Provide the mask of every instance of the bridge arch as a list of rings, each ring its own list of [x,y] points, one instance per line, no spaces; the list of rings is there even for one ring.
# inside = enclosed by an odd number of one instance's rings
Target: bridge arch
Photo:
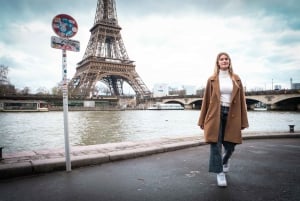
[[[177,103],[183,106],[186,104],[182,101],[174,99],[175,100],[164,100],[161,102],[166,103]]]
[[[260,102],[266,105],[269,109],[284,110],[300,110],[300,91],[291,90],[289,91],[285,91],[259,92],[247,93],[245,99],[246,97],[246,101],[248,109],[251,109],[255,107],[255,104]],[[197,95],[192,95],[188,96],[170,96],[162,97],[158,100],[164,103],[178,103],[185,107],[187,109],[200,109],[201,107],[202,102],[203,98]]]
[[[266,95],[260,94],[262,95],[256,95],[246,96],[246,100],[258,101],[268,105],[275,104],[279,102],[293,98],[300,98],[300,94],[264,94]]]

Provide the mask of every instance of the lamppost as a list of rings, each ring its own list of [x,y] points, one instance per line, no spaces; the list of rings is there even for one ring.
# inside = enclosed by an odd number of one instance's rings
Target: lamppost
[[[272,91],[273,89],[273,77],[272,79]]]

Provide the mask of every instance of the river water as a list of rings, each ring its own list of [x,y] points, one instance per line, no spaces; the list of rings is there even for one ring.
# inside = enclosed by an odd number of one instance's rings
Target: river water
[[[203,131],[197,126],[197,122],[200,110],[161,111],[137,110],[131,111],[73,111],[68,113],[69,121],[69,137],[71,146],[101,144],[115,142],[133,141],[140,140],[156,139],[164,137],[180,137],[198,135],[203,135]],[[45,149],[64,148],[64,133],[63,112],[59,112],[43,112],[21,113],[0,113],[0,145],[5,147],[3,151],[5,153]],[[289,124],[294,124],[296,132],[300,125],[300,112],[258,111],[249,111],[248,115],[250,127],[244,130],[243,133],[264,132],[289,132]]]

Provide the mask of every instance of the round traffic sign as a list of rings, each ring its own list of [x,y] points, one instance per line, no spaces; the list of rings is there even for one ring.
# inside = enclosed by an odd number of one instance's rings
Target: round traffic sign
[[[52,21],[52,27],[55,33],[59,36],[63,38],[70,38],[74,36],[77,32],[78,31],[78,27],[77,23],[74,18],[66,14],[60,14],[56,16],[55,16]]]

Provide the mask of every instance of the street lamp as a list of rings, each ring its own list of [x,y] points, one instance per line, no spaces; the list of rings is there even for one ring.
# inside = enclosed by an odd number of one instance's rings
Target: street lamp
[[[272,91],[273,89],[273,77],[272,79]]]

